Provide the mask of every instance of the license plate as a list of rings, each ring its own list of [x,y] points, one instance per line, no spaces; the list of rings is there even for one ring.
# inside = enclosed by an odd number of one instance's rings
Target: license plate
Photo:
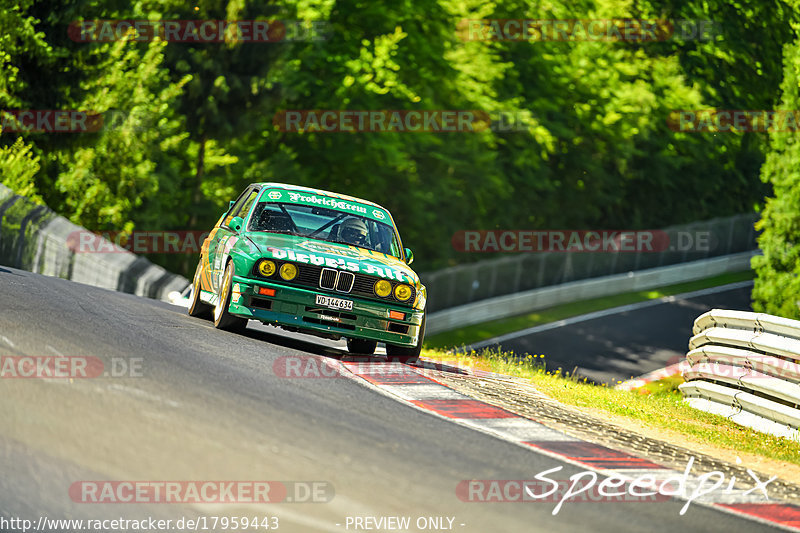
[[[336,309],[353,310],[353,301],[321,295],[316,295],[315,301],[317,305],[322,305],[331,308]]]

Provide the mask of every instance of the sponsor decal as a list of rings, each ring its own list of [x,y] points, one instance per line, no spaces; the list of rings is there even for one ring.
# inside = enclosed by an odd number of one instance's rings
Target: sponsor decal
[[[215,254],[214,270],[219,270],[219,281],[221,284],[224,272],[221,270],[227,258],[228,253],[233,245],[239,238],[228,235],[225,235],[220,241]]]
[[[359,252],[348,247],[348,248],[331,244],[326,244],[318,242],[305,241],[297,245],[297,246],[312,252],[334,254],[356,259],[360,258]]]
[[[229,253],[231,249],[235,244],[238,240],[238,237],[234,236],[231,236],[225,240],[224,253],[227,254]]]
[[[303,195],[299,193],[289,193],[291,202],[300,203],[321,205],[340,210],[357,212],[363,214],[367,212],[366,208],[362,206],[333,198],[325,198],[317,196],[307,195]]]
[[[317,206],[324,207],[341,211],[348,213],[353,213],[382,221],[388,218],[386,212],[380,209],[375,208],[370,212],[366,206],[342,199],[326,196],[317,195],[312,193],[305,193],[286,191],[289,197],[288,201],[302,205]],[[282,200],[286,201],[284,192],[272,190],[265,195],[273,201]]]
[[[351,261],[340,258],[334,258],[313,254],[297,253],[293,250],[270,247],[268,247],[269,258],[294,261],[299,263],[310,264],[332,268],[345,270],[356,273],[362,273],[392,280],[405,282],[414,285],[414,280],[404,272],[397,271],[387,266],[379,267],[369,263],[360,263],[356,261]]]
[[[326,198],[318,196],[290,192],[289,194],[291,202],[300,203],[321,205],[341,210],[357,212],[365,215],[367,212],[366,208],[362,206],[333,198]]]
[[[363,249],[362,248],[361,253],[366,254],[369,258],[382,264],[396,268],[410,277],[414,278],[416,276],[412,270],[403,268],[401,262],[398,266],[399,259],[386,253],[373,250]]]
[[[240,300],[241,296],[241,291],[240,286],[238,283],[234,284],[233,283],[232,292],[232,301],[237,304]]]

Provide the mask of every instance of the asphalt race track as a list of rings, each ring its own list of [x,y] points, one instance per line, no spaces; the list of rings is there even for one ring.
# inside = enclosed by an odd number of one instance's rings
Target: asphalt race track
[[[514,334],[506,336],[498,343],[480,343],[520,354],[543,354],[548,368],[571,372],[577,367],[580,375],[599,383],[615,383],[679,362],[685,356],[694,320],[701,314],[714,308],[750,311],[750,294],[753,284],[736,284],[736,288],[726,290],[712,289],[710,294],[688,297],[668,297],[633,309],[609,310],[598,317],[573,323],[569,321],[563,326],[545,325],[528,334]]]
[[[245,335],[216,331],[209,322],[188,317],[183,309],[158,302],[3,267],[0,271],[0,356],[78,356],[120,360],[139,369],[134,376],[75,379],[0,379],[0,518],[102,518],[278,516],[280,532],[356,531],[346,517],[452,517],[452,530],[467,532],[592,531],[621,533],[627,531],[764,531],[773,528],[695,504],[679,516],[683,502],[675,500],[643,503],[566,503],[557,515],[552,515],[554,503],[466,503],[455,495],[459,481],[474,479],[531,479],[540,472],[563,464],[562,480],[581,469],[409,407],[350,379],[288,379],[277,376],[272,366],[279,357],[312,353],[335,357],[343,355],[336,345],[310,337],[285,336],[270,328],[249,328]],[[87,480],[141,481],[264,480],[290,482],[322,482],[331,497],[327,502],[296,503],[306,493],[292,493],[281,503],[194,504],[76,503],[69,487]]]

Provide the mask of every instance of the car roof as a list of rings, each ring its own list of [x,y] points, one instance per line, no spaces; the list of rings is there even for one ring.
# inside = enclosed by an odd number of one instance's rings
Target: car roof
[[[274,182],[257,182],[249,184],[252,186],[259,186],[269,188],[274,188],[283,189],[289,191],[294,191],[312,193],[360,203],[383,209],[388,213],[390,211],[381,205],[371,201],[356,197],[325,190],[306,187],[290,184]]]

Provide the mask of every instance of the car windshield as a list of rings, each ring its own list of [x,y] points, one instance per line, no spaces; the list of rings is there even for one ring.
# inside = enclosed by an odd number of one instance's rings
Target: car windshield
[[[247,230],[295,235],[330,242],[347,244],[384,253],[396,257],[400,257],[400,248],[392,226],[364,217],[332,209],[281,202],[260,202],[255,205]]]

